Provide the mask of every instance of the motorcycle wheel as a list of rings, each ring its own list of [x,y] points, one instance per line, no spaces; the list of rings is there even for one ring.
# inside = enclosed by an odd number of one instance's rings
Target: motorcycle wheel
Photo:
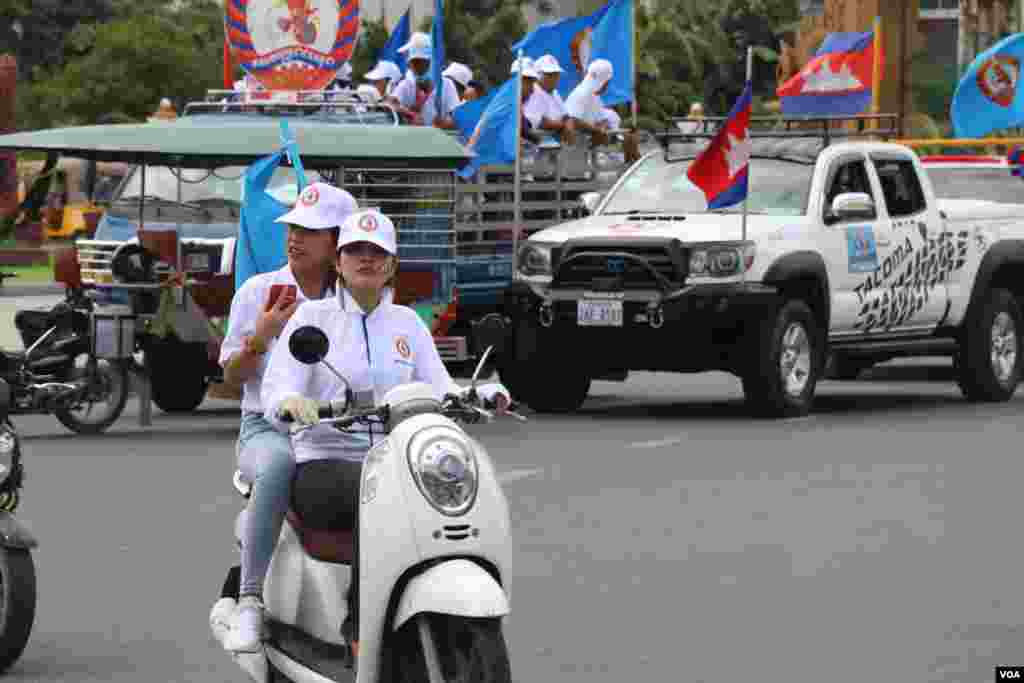
[[[36,578],[34,565],[29,549],[0,548],[0,673],[6,671],[21,655],[27,643],[33,625],[36,605]]]
[[[79,434],[97,434],[103,432],[113,424],[123,412],[129,392],[129,380],[127,368],[121,364],[102,359],[96,361],[97,375],[94,379],[95,386],[89,388],[84,401],[66,403],[55,410],[55,417],[68,429]],[[72,374],[72,380],[85,376],[89,371],[88,356],[79,356]],[[104,406],[97,413],[94,409],[100,405]],[[84,358],[86,362],[80,365],[79,361]]]
[[[392,680],[401,683],[435,683],[437,679],[430,675],[431,659],[436,663],[440,679],[447,683],[509,683],[511,679],[509,658],[499,619],[458,617],[435,614],[420,614],[402,626],[395,635],[394,646],[391,650]],[[434,656],[424,656],[428,649],[433,650]]]

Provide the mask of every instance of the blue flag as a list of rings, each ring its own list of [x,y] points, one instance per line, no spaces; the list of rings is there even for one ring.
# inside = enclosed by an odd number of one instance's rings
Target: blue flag
[[[399,48],[409,41],[411,35],[410,22],[410,9],[407,9],[395,26],[387,41],[378,53],[377,58],[378,61],[390,61],[396,64],[403,75],[407,69],[407,63],[405,57],[397,51]]]
[[[445,89],[442,77],[445,61],[445,51],[443,26],[444,22],[443,11],[443,0],[434,0],[434,14],[432,22],[431,36],[432,52],[430,71],[434,92],[434,106],[438,108],[436,116],[440,116],[441,111],[443,110]]]
[[[458,173],[462,177],[469,177],[475,174],[481,166],[491,164],[505,164],[514,163],[517,149],[516,128],[517,96],[517,84],[520,80],[517,74],[510,78],[494,93],[470,137],[467,146],[477,155]]]
[[[606,107],[632,101],[634,90],[634,72],[632,42],[634,28],[633,19],[633,0],[613,0],[604,8],[604,14],[596,24],[592,38],[592,59],[603,58],[612,63],[614,71],[612,79],[606,91],[600,96]]]
[[[595,58],[605,58],[613,64],[614,74],[608,89],[600,98],[606,106],[632,101],[634,88],[633,43],[633,0],[610,0],[610,2],[592,14],[543,24],[512,46],[513,53],[522,49],[524,55],[535,60],[545,54],[551,54],[557,59],[563,70],[557,90],[565,99],[586,76],[586,66]]]
[[[607,5],[591,15],[564,19],[540,25],[511,47],[514,54],[522,50],[523,55],[535,60],[546,54],[551,54],[557,59],[563,70],[557,89],[564,100],[586,75],[586,66],[589,62],[592,54],[594,29],[611,5]],[[618,71],[619,66],[613,63],[613,67]]]
[[[250,276],[282,268],[287,262],[287,252],[286,248],[287,232],[284,224],[274,222],[292,208],[276,199],[266,191],[271,180],[280,163],[287,157],[294,167],[298,193],[307,185],[296,142],[286,122],[281,121],[282,149],[253,163],[245,173],[243,202],[240,213],[239,237],[236,250],[235,281],[236,291]]]
[[[459,131],[460,140],[464,145],[469,141],[484,112],[499,90],[493,89],[480,98],[461,104],[453,110],[452,117]]]
[[[1019,91],[1021,64],[1024,59],[1024,34],[1016,34],[1001,41],[976,57],[957,86],[951,105],[951,116],[956,138],[979,138],[997,130],[1024,125],[1024,99]]]

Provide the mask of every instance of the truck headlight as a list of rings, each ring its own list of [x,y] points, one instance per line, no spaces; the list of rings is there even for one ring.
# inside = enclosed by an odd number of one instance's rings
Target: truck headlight
[[[520,273],[527,276],[552,275],[551,252],[553,245],[527,241],[518,251],[517,260],[517,267]]]
[[[451,436],[435,433],[420,439],[411,439],[409,449],[409,462],[412,474],[421,492],[431,505],[441,513],[450,516],[464,515],[474,504],[478,488],[478,463],[471,449],[466,443]]]
[[[693,249],[690,256],[689,271],[691,276],[728,277],[741,274],[752,267],[755,256],[755,247],[751,244],[721,246],[701,247]]]
[[[0,428],[0,483],[6,480],[13,468],[13,461],[17,448],[17,439],[15,435],[5,428]]]

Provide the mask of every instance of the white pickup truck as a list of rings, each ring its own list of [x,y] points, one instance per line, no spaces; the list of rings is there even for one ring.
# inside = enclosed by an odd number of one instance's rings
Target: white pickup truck
[[[721,370],[740,376],[749,405],[759,414],[778,417],[806,415],[828,362],[834,377],[849,378],[875,363],[902,356],[953,356],[960,389],[970,401],[1008,401],[1021,377],[1021,298],[1024,294],[1024,205],[971,199],[938,199],[922,160],[906,146],[872,141],[823,142],[754,138],[745,240],[741,205],[709,212],[703,193],[689,181],[685,172],[701,148],[692,144],[671,145],[642,157],[592,208],[592,215],[535,233],[518,250],[516,280],[506,292],[504,315],[508,326],[498,371],[517,398],[539,411],[568,412],[582,406],[593,378],[624,379],[630,370],[685,372]],[[997,172],[1009,183],[1022,183],[1006,169]]]

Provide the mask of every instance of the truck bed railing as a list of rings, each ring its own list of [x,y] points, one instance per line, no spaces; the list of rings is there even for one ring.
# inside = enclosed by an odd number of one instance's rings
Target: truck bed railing
[[[902,135],[902,126],[899,114],[864,114],[847,116],[804,117],[754,116],[750,118],[750,137],[755,138],[819,138],[826,147],[835,139],[866,138],[891,139]],[[685,142],[713,137],[728,117],[672,117],[670,121],[670,127],[655,134],[656,138],[664,145],[676,142]]]
[[[592,149],[587,142],[573,146],[548,145],[530,149],[523,159],[520,207],[523,219],[517,224],[513,166],[492,165],[483,167],[473,180],[457,184],[455,212],[458,237],[458,254],[460,258],[486,256],[511,258],[514,230],[520,230],[519,239],[551,226],[584,215],[579,199],[583,193],[607,191],[627,166],[621,139],[613,144]]]
[[[254,91],[210,90],[202,101],[188,102],[185,107],[184,115],[207,113],[250,113],[255,112],[266,115],[297,115],[306,116],[320,113],[332,115],[344,114],[352,118],[351,123],[371,125],[399,125],[400,117],[391,105],[365,100],[352,90],[312,91]]]

